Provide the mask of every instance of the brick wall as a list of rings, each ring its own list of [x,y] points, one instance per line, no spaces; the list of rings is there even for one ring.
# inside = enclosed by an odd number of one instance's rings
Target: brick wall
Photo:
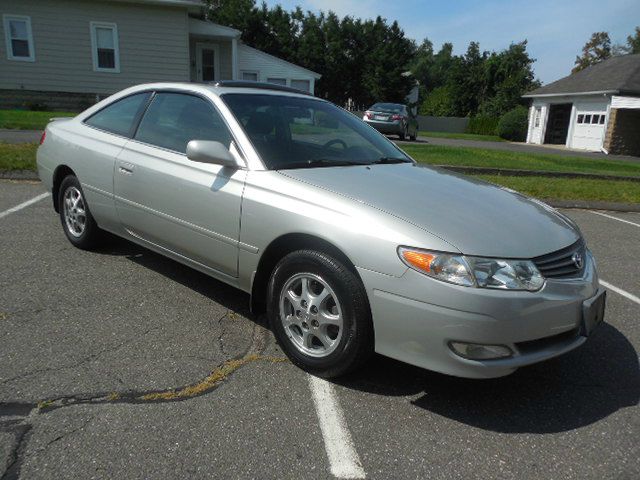
[[[79,112],[94,104],[100,99],[106,97],[106,94],[98,97],[96,94],[84,93],[54,92],[48,92],[17,89],[19,90],[6,90],[2,89],[0,92],[0,109],[36,109],[51,111],[58,111]]]
[[[604,142],[604,147],[609,153],[614,154],[640,156],[640,110],[634,109],[611,109],[610,115]]]

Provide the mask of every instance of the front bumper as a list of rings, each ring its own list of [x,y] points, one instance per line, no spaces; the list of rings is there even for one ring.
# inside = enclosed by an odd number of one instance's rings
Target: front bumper
[[[536,292],[509,291],[464,287],[438,281],[409,269],[399,278],[381,274],[363,269],[358,269],[367,290],[373,316],[377,352],[410,364],[451,375],[473,378],[490,378],[508,375],[520,367],[556,357],[582,345],[587,339],[580,334],[583,302],[598,294],[598,280],[592,256],[589,253],[582,278],[556,280],[548,278],[542,289]],[[465,359],[453,353],[448,345],[453,341],[492,345],[506,345],[515,353],[509,358],[482,361]]]
[[[399,120],[391,122],[383,121],[378,121],[367,119],[365,119],[364,122],[371,126],[381,133],[386,134],[400,134],[404,132],[404,127],[401,121]]]

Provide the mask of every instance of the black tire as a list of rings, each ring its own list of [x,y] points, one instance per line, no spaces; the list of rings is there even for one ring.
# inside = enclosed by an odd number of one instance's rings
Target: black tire
[[[404,141],[407,135],[407,128],[405,127],[402,133],[399,134],[399,139],[402,141]]]
[[[267,311],[272,330],[281,348],[295,365],[315,375],[326,378],[337,377],[353,371],[360,367],[373,353],[374,335],[369,306],[364,286],[356,274],[330,255],[312,250],[300,250],[288,254],[275,267],[270,278],[267,296]],[[334,350],[326,356],[319,358],[308,355],[301,351],[288,336],[280,316],[280,293],[292,277],[302,273],[309,273],[322,278],[331,288],[339,300],[342,312],[342,335]]]
[[[58,206],[59,214],[64,233],[68,239],[75,247],[86,250],[90,250],[96,248],[100,243],[103,237],[103,232],[96,223],[91,213],[81,186],[77,178],[73,175],[68,175],[61,183],[58,194]],[[71,189],[75,189],[80,193],[82,201],[84,205],[84,213],[85,219],[84,228],[82,232],[78,234],[78,232],[72,233],[72,228],[68,224],[66,219],[65,198],[66,192]]]

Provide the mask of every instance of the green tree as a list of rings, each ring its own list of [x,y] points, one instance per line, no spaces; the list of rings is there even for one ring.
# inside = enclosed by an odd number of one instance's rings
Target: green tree
[[[493,52],[488,58],[484,65],[485,86],[481,103],[479,110],[481,114],[492,117],[498,117],[520,105],[524,105],[525,101],[521,98],[524,93],[540,86],[540,82],[535,79],[532,67],[535,60],[530,57],[526,49],[527,40],[517,43],[513,43],[506,49],[499,53]]]
[[[367,22],[362,50],[366,53],[361,85],[364,87],[362,100],[366,100],[365,103],[371,103],[376,101],[403,102],[413,85],[413,78],[405,74],[408,70],[415,51],[415,44],[404,36],[404,33],[396,21],[389,26],[381,17],[377,17],[373,24]]]
[[[589,40],[583,47],[581,56],[576,56],[575,65],[571,73],[575,73],[609,58],[612,56],[612,50],[611,41],[608,32],[594,32]]]
[[[634,34],[627,36],[627,45],[623,48],[625,48],[626,53],[635,54],[640,53],[640,26],[636,26]]]
[[[484,96],[486,88],[484,74],[484,65],[488,57],[488,52],[481,52],[477,42],[471,42],[464,56],[456,57],[450,69],[446,85],[448,87],[452,97],[453,109],[452,114],[456,116],[467,116],[474,115],[478,110],[480,104]]]

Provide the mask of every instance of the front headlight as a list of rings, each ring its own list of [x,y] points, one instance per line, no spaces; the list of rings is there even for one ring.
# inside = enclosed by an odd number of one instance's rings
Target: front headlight
[[[398,252],[400,259],[411,268],[439,280],[465,286],[476,286],[482,288],[537,291],[544,285],[544,279],[533,262],[526,260],[512,260],[465,256],[448,253],[429,251],[404,247],[399,247]]]

